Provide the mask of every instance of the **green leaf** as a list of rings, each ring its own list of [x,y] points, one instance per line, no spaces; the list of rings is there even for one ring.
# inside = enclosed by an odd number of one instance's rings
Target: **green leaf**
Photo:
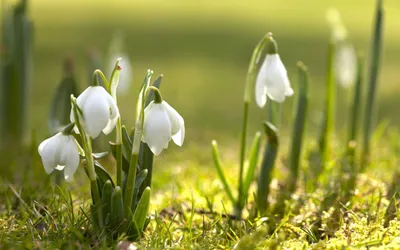
[[[265,130],[267,137],[267,141],[264,153],[263,161],[262,161],[260,174],[258,182],[257,197],[257,207],[259,211],[261,216],[263,216],[267,210],[268,204],[269,187],[271,180],[271,176],[274,165],[279,143],[277,130],[270,122],[264,123]]]
[[[367,97],[365,105],[364,125],[363,136],[363,146],[361,164],[360,169],[362,173],[368,163],[369,159],[370,152],[371,136],[373,130],[375,114],[375,102],[378,85],[378,76],[380,65],[380,60],[382,47],[383,27],[384,13],[382,4],[383,0],[377,0],[377,5],[375,23],[374,32],[372,36],[372,45],[369,65],[368,76],[368,86]]]
[[[217,142],[214,139],[212,142],[212,152],[213,156],[214,164],[217,170],[218,175],[222,183],[226,193],[227,193],[228,197],[234,205],[235,201],[235,200],[232,194],[232,192],[226,179],[224,172],[222,168],[222,164],[221,164],[219,151]]]
[[[76,97],[78,93],[77,84],[75,78],[72,71],[72,63],[69,59],[65,63],[65,77],[61,81],[59,85],[53,95],[52,101],[50,106],[50,110],[48,118],[48,124],[51,134],[54,134],[58,132],[66,125],[70,123],[71,104],[70,97],[72,93]]]
[[[303,63],[299,62],[298,65],[298,86],[296,98],[295,103],[296,106],[293,110],[293,125],[291,141],[291,145],[289,151],[289,165],[290,175],[288,181],[288,187],[289,193],[295,192],[296,187],[296,183],[298,178],[299,166],[300,159],[301,155],[303,142],[303,138],[305,133],[306,119],[307,115],[308,97],[308,79],[307,68]]]
[[[250,152],[248,167],[247,173],[245,178],[244,180],[242,194],[242,199],[243,200],[239,201],[241,206],[240,206],[242,209],[248,196],[248,191],[252,182],[254,177],[254,173],[256,168],[259,156],[260,147],[260,143],[261,133],[257,132],[254,137],[252,145]]]
[[[121,225],[124,219],[124,207],[121,188],[118,185],[114,190],[111,200],[111,211],[110,221],[111,227],[114,229],[118,229],[116,228],[122,229],[121,226],[123,225]]]
[[[133,220],[139,230],[140,234],[144,229],[144,226],[147,218],[150,204],[150,198],[151,190],[148,186],[144,191],[142,196],[136,208],[133,216]]]
[[[134,193],[133,201],[131,205],[132,209],[136,206],[137,201],[138,197],[142,197],[140,196],[138,196],[139,192],[139,191],[143,185],[142,185],[148,174],[148,170],[146,169],[143,170],[139,172],[141,173],[137,174],[135,182]],[[146,187],[143,189],[144,190]]]
[[[132,149],[132,140],[131,140],[128,132],[125,125],[122,125],[122,133],[123,151],[123,155],[128,162],[129,163],[131,155]]]
[[[111,203],[113,190],[113,186],[111,182],[108,179],[103,186],[102,195],[103,213],[103,217],[106,218],[104,225],[106,225],[108,224],[107,219],[107,215],[108,217],[111,213]]]
[[[98,161],[94,161],[95,171],[97,175],[97,176],[101,181],[103,184],[107,182],[108,181],[110,181],[112,185],[112,187],[115,187],[115,185],[112,179],[112,178],[108,172],[102,166]],[[103,186],[100,187],[103,188]]]

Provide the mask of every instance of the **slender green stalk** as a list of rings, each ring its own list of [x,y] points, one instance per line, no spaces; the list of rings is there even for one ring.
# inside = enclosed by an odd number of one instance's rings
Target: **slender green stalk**
[[[246,144],[247,128],[248,114],[249,102],[245,100],[244,104],[243,117],[243,122],[241,142],[240,151],[240,167],[239,171],[238,190],[238,196],[237,205],[236,203],[237,208],[236,208],[239,213],[240,210],[240,214],[241,216],[240,202],[242,198],[243,194],[243,186],[242,188],[243,182],[244,162],[245,155],[246,151]]]
[[[268,107],[267,112],[268,117],[268,121],[278,128],[280,124],[281,116],[281,107],[280,103],[275,102],[268,98],[267,99],[267,103]]]
[[[265,149],[264,153],[264,157],[262,162],[260,174],[258,182],[257,197],[257,207],[259,212],[261,216],[265,215],[268,205],[269,187],[271,179],[271,175],[274,165],[276,157],[278,150],[278,138],[277,129],[270,123],[266,121],[265,128],[268,142]]]
[[[378,0],[377,3],[376,17],[375,22],[374,33],[372,37],[372,44],[370,60],[369,65],[368,89],[366,105],[364,120],[363,143],[362,157],[361,162],[361,166],[360,170],[363,171],[368,163],[369,159],[370,149],[370,145],[373,123],[375,107],[375,96],[377,91],[378,81],[377,82],[380,62],[380,57],[382,44],[383,24],[384,13],[382,5],[382,0]]]
[[[76,102],[76,98],[71,94],[71,104],[73,111],[75,122],[81,136],[83,148],[85,153],[86,163],[86,167],[88,175],[90,180],[93,197],[93,203],[97,209],[98,219],[99,222],[98,225],[101,226],[103,225],[103,221],[101,201],[100,192],[97,183],[97,175],[95,171],[93,158],[92,153],[92,145],[90,136],[88,136],[82,125],[81,120],[81,112]]]
[[[295,104],[296,106],[293,111],[293,120],[294,122],[292,132],[292,140],[289,152],[289,170],[288,189],[289,193],[295,192],[299,169],[299,164],[301,155],[304,133],[306,132],[305,130],[307,113],[308,99],[308,80],[307,67],[303,63],[299,62],[297,66],[298,68],[298,89]]]
[[[123,187],[122,186],[122,146],[121,144],[117,144],[115,145],[116,149],[116,154],[117,170],[116,168],[117,176],[117,186]]]
[[[336,93],[335,70],[334,64],[335,58],[335,52],[336,46],[334,41],[330,41],[328,49],[327,72],[326,92],[325,107],[324,119],[322,127],[323,131],[320,140],[320,150],[322,162],[321,167],[322,168],[320,172],[324,169],[329,161],[329,155],[331,150],[330,145],[331,141],[333,137],[334,130],[335,106]]]
[[[117,58],[115,65],[110,78],[110,83],[108,83],[108,82],[104,75],[99,69],[94,72],[101,76],[108,92],[109,92],[117,104],[117,89],[119,82],[121,67],[119,64],[121,58]],[[116,126],[116,154],[117,170],[116,168],[117,176],[117,186],[123,187],[122,186],[122,142],[122,131],[121,116],[119,115],[117,119]]]
[[[249,104],[251,99],[250,94],[253,87],[253,84],[263,50],[267,42],[270,38],[269,34],[266,34],[259,42],[253,51],[248,70],[245,87],[243,109],[243,121],[241,134],[240,153],[240,166],[239,170],[238,191],[238,202],[241,200],[243,195],[242,184],[243,186],[243,179],[244,165],[246,150],[246,142],[247,130],[248,114]],[[236,205],[239,206],[241,205],[239,203]]]
[[[162,98],[161,94],[157,88],[152,86],[149,86],[140,93],[142,97],[141,102],[141,110],[139,111],[139,115],[135,125],[135,132],[132,147],[131,157],[126,188],[125,192],[124,201],[126,209],[125,212],[129,213],[131,208],[134,195],[134,191],[136,178],[137,166],[139,158],[141,140],[144,121],[144,113],[145,103],[150,91],[154,91],[155,97],[155,103],[162,103]],[[148,71],[147,77],[151,77],[153,71]],[[145,79],[145,83],[150,81],[150,79]]]

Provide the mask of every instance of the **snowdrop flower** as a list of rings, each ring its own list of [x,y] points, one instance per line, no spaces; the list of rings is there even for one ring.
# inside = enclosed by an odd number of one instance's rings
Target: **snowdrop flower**
[[[339,41],[337,42],[344,41],[347,37],[348,33],[346,28],[341,19],[341,16],[338,10],[334,8],[331,8],[327,10],[326,14],[326,18],[328,22],[331,27],[331,35],[334,40],[335,41]]]
[[[169,142],[172,138],[176,145],[182,146],[184,140],[185,134],[185,130],[184,121],[177,111],[173,108],[166,102],[162,100],[157,100],[157,97],[156,100],[151,102],[144,110],[144,117],[143,132],[142,141],[147,143],[151,150],[155,155],[159,155],[163,149],[167,149]]]
[[[346,88],[354,84],[356,76],[357,66],[357,59],[356,54],[354,48],[350,45],[342,45],[338,47],[336,57],[336,72],[338,81],[342,86]]]
[[[259,71],[256,81],[255,92],[255,96],[256,102],[260,108],[264,106],[268,97],[272,100],[280,103],[284,101],[287,96],[291,96],[294,92],[290,85],[286,69],[282,62],[278,53],[276,43],[272,37],[272,34],[269,35],[269,40],[267,43],[267,54],[263,63]]]
[[[89,86],[76,100],[77,104],[81,111],[82,111],[83,123],[87,133],[94,139],[98,137],[102,130],[104,134],[109,134],[114,128],[116,124],[116,120],[115,118],[119,116],[119,111],[115,101],[112,97],[103,87],[99,86]],[[75,118],[72,109],[70,117],[71,122],[75,122]]]
[[[40,144],[38,148],[38,151],[41,157],[45,170],[47,174],[51,174],[54,169],[61,171],[64,170],[64,174],[65,180],[69,181],[79,166],[79,162],[80,158],[77,144],[73,136],[69,134],[65,134],[64,132],[60,132],[52,137],[47,139]]]

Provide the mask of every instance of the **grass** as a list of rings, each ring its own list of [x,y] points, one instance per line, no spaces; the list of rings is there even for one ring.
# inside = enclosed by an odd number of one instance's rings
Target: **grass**
[[[306,169],[302,168],[299,187],[295,194],[285,205],[285,211],[282,221],[277,217],[260,218],[254,222],[244,220],[238,221],[230,217],[228,213],[232,208],[220,182],[215,180],[215,174],[208,161],[204,159],[182,160],[183,155],[168,155],[156,160],[169,163],[163,166],[157,165],[154,178],[154,193],[152,197],[152,221],[145,234],[136,244],[144,249],[230,249],[238,243],[237,249],[248,249],[250,243],[259,249],[272,248],[292,248],[331,249],[369,247],[384,249],[390,246],[396,248],[400,242],[397,236],[400,231],[399,213],[394,210],[394,216],[387,227],[383,227],[393,191],[391,184],[392,175],[387,174],[395,172],[391,167],[397,165],[398,160],[395,154],[398,150],[398,142],[388,145],[388,136],[375,141],[374,148],[376,152],[370,169],[359,177],[354,195],[350,201],[343,204],[335,202],[325,210],[321,210],[323,199],[335,193],[335,172],[325,172],[323,178],[327,179],[328,186],[320,188],[312,193],[307,193],[305,187]],[[4,249],[32,249],[86,249],[91,247],[105,249],[114,249],[117,242],[124,237],[106,242],[106,235],[95,235],[90,226],[88,216],[88,198],[89,188],[84,182],[82,168],[76,174],[76,178],[72,184],[64,183],[61,187],[53,185],[54,176],[46,176],[38,159],[33,158],[30,170],[19,180],[6,181],[2,179],[0,183],[0,196],[2,200],[0,223],[0,247]],[[278,195],[280,182],[285,174],[284,156],[280,156],[269,199],[272,207]],[[226,169],[231,169],[227,177],[231,184],[238,169],[237,165],[224,158],[223,162]],[[321,227],[316,232],[313,228],[318,221]],[[232,155],[233,152],[225,151],[223,155]],[[398,135],[392,133],[391,138]],[[251,192],[255,191],[252,186]]]
[[[183,115],[187,125],[187,140],[183,149],[172,147],[167,154],[157,158],[153,177],[152,220],[144,236],[136,244],[146,249],[288,249],[398,248],[400,244],[400,225],[395,194],[399,187],[396,181],[400,138],[395,129],[385,129],[381,136],[376,133],[372,150],[371,166],[358,178],[355,192],[349,202],[325,199],[336,196],[341,183],[339,174],[341,154],[345,151],[337,142],[346,140],[339,128],[333,144],[331,167],[321,175],[324,185],[309,193],[308,184],[312,182],[313,170],[307,154],[315,149],[322,103],[326,48],[328,30],[324,14],[328,5],[322,1],[309,1],[300,6],[295,0],[282,3],[275,1],[246,3],[238,1],[211,1],[201,2],[161,1],[109,2],[89,1],[84,6],[77,1],[35,1],[31,3],[31,11],[35,24],[35,67],[30,109],[31,126],[42,140],[48,132],[43,126],[52,93],[61,76],[63,58],[69,53],[75,60],[78,79],[82,88],[87,85],[86,53],[89,48],[97,47],[104,55],[114,30],[124,30],[126,39],[125,48],[132,57],[135,83],[140,82],[147,67],[164,74],[163,97]],[[239,149],[234,146],[239,138],[242,96],[247,67],[253,47],[263,34],[271,29],[279,43],[282,58],[293,77],[297,60],[301,59],[309,65],[311,80],[309,132],[306,145],[307,151],[301,159],[300,179],[296,193],[285,204],[282,218],[275,216],[259,218],[255,221],[235,220],[229,213],[233,210],[212,166],[210,139],[218,139],[221,150],[222,161],[229,183],[235,183],[235,177],[239,167],[236,163]],[[90,248],[113,249],[120,239],[106,240],[107,234],[95,234],[89,223],[89,187],[84,180],[82,168],[78,170],[72,183],[63,183],[60,187],[53,185],[55,176],[46,176],[36,152],[37,142],[33,141],[32,149],[18,152],[18,157],[8,161],[9,155],[1,155],[3,161],[12,162],[1,170],[6,177],[0,177],[0,249],[86,249]],[[390,117],[391,126],[400,124],[395,106],[399,90],[397,72],[400,49],[397,45],[400,8],[394,0],[385,2],[387,17],[385,29],[379,109],[380,119]],[[374,3],[361,0],[347,1],[341,0],[335,2],[348,26],[351,40],[367,53]],[[282,182],[287,175],[288,129],[291,125],[291,99],[283,107],[281,147],[273,177],[269,199],[271,211],[276,203]],[[252,105],[249,135],[260,128],[259,120],[265,114]],[[134,108],[129,95],[120,99],[122,116],[133,118]],[[340,89],[338,98],[340,111],[346,104],[346,92]],[[347,114],[339,112],[338,127],[344,126]],[[250,194],[255,193],[255,187],[251,186]],[[254,196],[249,195],[251,205]]]

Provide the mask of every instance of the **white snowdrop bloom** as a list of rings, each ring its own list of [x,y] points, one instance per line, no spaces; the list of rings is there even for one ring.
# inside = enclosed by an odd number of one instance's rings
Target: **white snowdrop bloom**
[[[167,102],[163,101],[160,103],[155,103],[153,100],[146,108],[144,111],[144,117],[143,132],[142,141],[148,144],[148,145],[151,150],[155,155],[159,155],[163,149],[167,149],[169,141],[172,139],[177,146],[182,146],[184,140],[185,134],[185,128],[183,119],[175,109],[170,106]]]
[[[128,56],[126,54],[122,53],[120,54],[116,54],[110,57],[110,64],[109,69],[111,69],[111,73],[115,66],[115,61],[116,63],[117,59],[122,58],[119,62],[119,67],[120,65],[122,69],[120,73],[118,86],[117,91],[118,94],[123,95],[129,93],[128,91],[132,83],[133,79],[133,72],[132,68],[131,63]]]
[[[335,67],[336,65],[336,73],[337,79],[339,84],[346,88],[354,84],[356,76],[357,70],[357,59],[356,54],[354,48],[350,45],[341,45],[343,46],[338,46],[338,50],[337,48]]]
[[[38,151],[41,157],[45,170],[47,174],[51,174],[54,169],[61,171],[64,170],[64,176],[67,181],[71,180],[72,177],[79,165],[79,153],[77,145],[75,140],[72,135],[66,135],[60,132],[52,137],[47,139],[40,144],[38,148]]]
[[[279,54],[276,53],[272,54],[267,54],[265,59],[260,69],[256,80],[255,95],[256,102],[261,109],[266,104],[267,96],[272,100],[280,103],[285,100],[286,96],[291,96],[294,92],[290,85],[286,69],[281,60]]]
[[[337,42],[343,41],[347,38],[348,34],[347,30],[345,26],[342,21],[340,13],[337,9],[333,8],[329,8],[326,13],[326,17],[328,22],[331,27],[331,35],[334,40],[335,41],[339,41]]]
[[[99,86],[91,86],[86,89],[76,100],[77,105],[81,109],[83,118],[83,124],[85,128],[87,133],[94,139],[98,137],[102,130],[104,134],[109,134],[114,128],[116,124],[116,119],[119,115],[119,110],[114,99],[112,97],[103,87]],[[73,110],[71,110],[71,117],[70,115],[71,122],[75,122]]]

